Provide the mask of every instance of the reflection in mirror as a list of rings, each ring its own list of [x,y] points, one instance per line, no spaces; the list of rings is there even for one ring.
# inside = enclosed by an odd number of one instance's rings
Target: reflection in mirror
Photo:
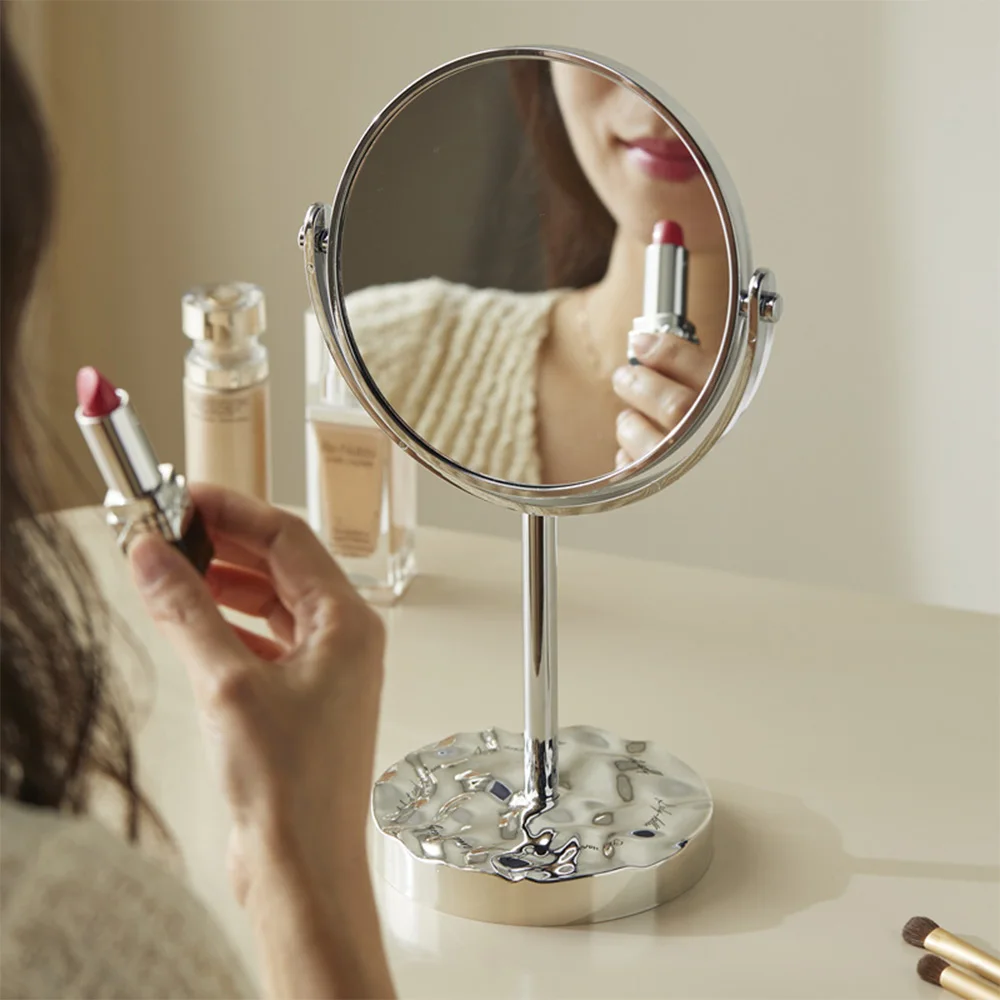
[[[646,101],[601,75],[569,63],[517,59],[475,65],[432,86],[399,112],[372,147],[349,195],[343,236],[342,275],[349,324],[366,366],[391,408],[426,442],[457,464],[500,480],[533,485],[570,483],[597,478],[646,455],[682,420],[707,380],[723,337],[730,281],[724,231],[712,194],[698,166],[666,120]]]

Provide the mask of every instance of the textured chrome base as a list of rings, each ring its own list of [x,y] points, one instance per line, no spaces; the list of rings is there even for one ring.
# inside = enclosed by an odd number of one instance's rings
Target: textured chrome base
[[[455,735],[407,755],[379,778],[373,790],[373,812],[377,827],[376,866],[391,885],[411,899],[447,913],[490,922],[532,925],[562,925],[614,919],[647,910],[683,893],[700,879],[710,864],[713,805],[709,789],[687,765],[644,741],[627,741],[592,727],[578,726],[559,730],[559,794],[556,803],[543,811],[525,802],[523,736],[497,729]]]

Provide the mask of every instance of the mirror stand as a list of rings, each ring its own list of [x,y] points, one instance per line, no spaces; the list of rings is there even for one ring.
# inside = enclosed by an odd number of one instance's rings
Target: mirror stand
[[[467,493],[523,513],[524,732],[461,732],[408,754],[378,777],[372,795],[377,865],[388,882],[410,899],[464,917],[503,923],[549,925],[595,922],[642,912],[678,895],[700,880],[712,857],[713,802],[706,784],[684,763],[642,739],[624,738],[587,726],[557,726],[556,516],[609,510],[644,499],[688,473],[724,435],[751,401],[763,374],[782,303],[770,271],[752,268],[747,228],[733,181],[695,121],[656,85],[609,59],[566,48],[519,46],[476,52],[435,68],[405,88],[373,119],[345,166],[332,206],[313,205],[299,234],[313,308],[339,374],[377,428],[432,472]],[[628,291],[634,332],[674,336],[691,343],[697,327],[720,334],[713,363],[680,421],[656,422],[663,434],[651,452],[595,479],[583,466],[555,489],[521,458],[476,456],[487,441],[470,421],[464,440],[480,449],[460,454],[440,425],[444,399],[458,400],[458,373],[518,370],[489,398],[526,427],[517,389],[539,373],[521,365],[552,325],[550,292],[591,286],[598,274],[561,266],[559,240],[579,238],[550,206],[570,204],[591,261],[611,253],[619,230],[643,257],[642,312]],[[688,302],[688,252],[693,272],[709,254],[729,265],[713,304]],[[598,694],[627,701],[641,696],[627,686],[628,664],[608,660],[589,675]],[[611,159],[582,155],[603,143],[597,121],[618,121],[622,141]],[[415,238],[407,253],[386,258],[381,237],[387,220]],[[610,230],[578,198],[586,188],[607,218]],[[453,199],[459,187],[470,192],[469,211]],[[516,162],[517,183],[504,173]]]
[[[523,618],[524,646],[524,777],[523,802],[527,812],[534,816],[548,810],[558,797],[557,600],[557,518],[525,513],[522,518]]]
[[[711,861],[712,799],[703,781],[684,763],[641,740],[626,740],[586,725],[558,729],[556,517],[523,514],[523,570],[525,731],[522,738],[499,729],[457,734],[407,755],[377,779],[373,793],[373,812],[378,830],[376,863],[389,883],[410,898],[448,913],[493,922],[538,925],[561,925],[613,919],[644,911],[681,894],[701,878]]]

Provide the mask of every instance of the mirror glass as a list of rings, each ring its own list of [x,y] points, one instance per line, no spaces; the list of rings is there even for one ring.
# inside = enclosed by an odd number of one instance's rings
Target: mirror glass
[[[676,132],[651,103],[603,75],[570,63],[524,58],[476,64],[432,85],[399,111],[373,144],[355,179],[345,209],[341,264],[347,320],[364,363],[385,400],[417,435],[445,457],[466,468],[499,480],[532,485],[570,484],[601,477],[642,458],[685,418],[710,375],[724,334],[731,279],[723,225],[708,182]]]

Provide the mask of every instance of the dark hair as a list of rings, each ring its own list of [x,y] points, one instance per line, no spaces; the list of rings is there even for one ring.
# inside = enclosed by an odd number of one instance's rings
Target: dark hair
[[[37,104],[8,39],[5,10],[0,6],[0,274],[0,560],[0,796],[36,806],[73,813],[86,812],[89,777],[102,774],[124,791],[128,838],[137,839],[143,801],[137,789],[129,731],[111,696],[107,651],[110,628],[108,609],[71,534],[55,520],[38,514],[52,508],[34,455],[30,427],[45,431],[44,416],[36,413],[21,370],[20,327],[49,234],[53,199],[53,164]]]
[[[581,288],[596,283],[606,272],[616,228],[615,221],[590,184],[576,158],[558,104],[552,82],[550,63],[542,60],[518,59],[509,63],[510,78],[516,107],[537,158],[542,242],[546,260],[546,277],[549,286]]]

